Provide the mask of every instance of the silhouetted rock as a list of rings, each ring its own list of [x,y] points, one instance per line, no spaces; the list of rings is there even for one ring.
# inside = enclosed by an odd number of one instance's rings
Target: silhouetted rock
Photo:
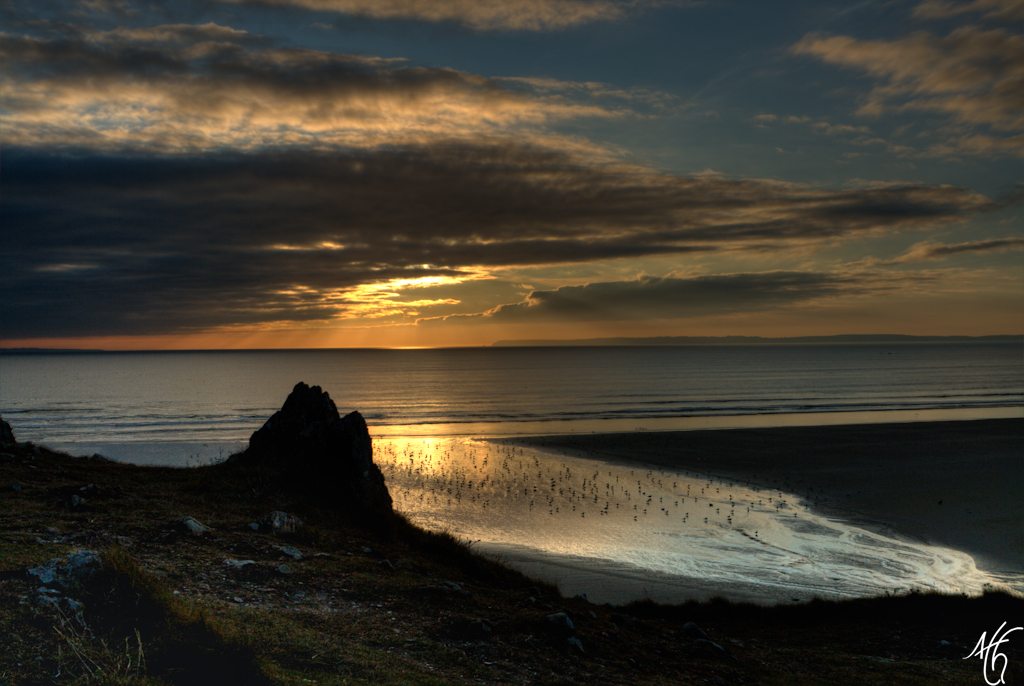
[[[353,512],[392,511],[392,501],[380,470],[373,462],[371,441],[365,421],[357,411],[341,417],[329,395],[317,386],[311,387],[300,381],[294,388],[282,407],[250,439],[249,447],[245,452],[230,458],[229,462],[256,463],[270,467],[275,474],[275,481],[288,490],[311,497],[337,509]]]
[[[0,418],[0,445],[12,445],[16,443],[16,441],[10,424]]]

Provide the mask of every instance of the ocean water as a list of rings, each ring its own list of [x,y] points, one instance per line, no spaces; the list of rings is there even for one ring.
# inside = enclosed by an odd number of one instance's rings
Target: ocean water
[[[103,446],[113,457],[141,452],[151,460],[181,465],[205,444],[202,462],[243,444],[282,403],[297,381],[318,385],[331,394],[341,413],[360,410],[375,436],[520,435],[620,430],[762,425],[966,416],[1009,416],[1024,404],[1024,344],[932,344],[915,344],[734,347],[486,348],[426,350],[343,350],[41,354],[0,356],[0,414],[14,426],[16,437],[79,453]]]
[[[342,413],[358,409],[368,421],[380,465],[398,508],[424,527],[451,531],[510,561],[546,559],[549,578],[572,592],[589,589],[591,600],[619,602],[632,598],[625,584],[603,584],[603,590],[573,584],[574,570],[598,570],[608,578],[650,579],[636,594],[677,602],[696,586],[744,599],[787,600],[814,595],[849,597],[927,588],[979,594],[986,586],[1020,590],[1024,574],[993,576],[978,569],[968,554],[869,531],[817,515],[792,494],[710,479],[700,474],[632,468],[507,444],[505,437],[578,432],[787,425],[1021,416],[1024,399],[1024,344],[823,345],[819,346],[282,351],[0,355],[0,412],[19,438],[77,454],[99,453],[129,462],[183,466],[219,460],[245,447],[249,436],[280,406],[298,380],[328,390]]]

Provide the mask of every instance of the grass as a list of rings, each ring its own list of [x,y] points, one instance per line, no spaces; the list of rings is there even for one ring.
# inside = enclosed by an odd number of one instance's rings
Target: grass
[[[54,676],[68,675],[74,683],[127,684],[138,684],[148,682],[144,650],[140,634],[136,630],[134,643],[125,637],[124,645],[112,650],[104,640],[95,638],[88,627],[84,627],[58,607],[56,611],[58,616],[54,630],[61,640],[57,646],[57,670]]]
[[[63,456],[22,446],[0,457],[1,489],[18,480],[23,489],[2,491],[0,527],[0,684],[106,683],[111,684],[708,684],[982,684],[980,659],[962,660],[983,632],[1024,617],[1024,600],[997,593],[977,598],[925,594],[767,608],[718,600],[669,607],[646,601],[612,608],[561,597],[557,590],[475,553],[472,546],[449,533],[425,532],[400,515],[352,519],[276,491],[268,479],[231,465],[181,469],[145,468]],[[56,608],[40,606],[23,569],[83,548],[102,552],[103,570],[74,594],[84,604],[87,629]],[[277,508],[300,516],[306,525],[294,534],[278,535],[251,531],[246,525]],[[1006,684],[1024,683],[1024,641],[1018,632],[1003,649],[1008,658]],[[572,651],[545,618],[558,610],[570,614],[585,652]],[[683,627],[696,621],[728,654],[692,644]],[[182,515],[191,515],[211,528],[210,534],[193,537],[175,526]],[[68,508],[67,497],[89,483],[98,487],[84,506]],[[284,544],[300,548],[304,557],[294,561],[279,550]],[[224,560],[253,560],[238,569]]]
[[[113,546],[102,552],[103,569],[97,574],[86,580],[75,593],[89,610],[87,626],[83,627],[58,607],[54,629],[58,636],[58,674],[72,675],[75,682],[117,684],[154,683],[192,685],[269,684],[251,647],[237,640],[221,625],[212,621],[199,607],[182,604],[167,587],[139,565],[123,547]]]

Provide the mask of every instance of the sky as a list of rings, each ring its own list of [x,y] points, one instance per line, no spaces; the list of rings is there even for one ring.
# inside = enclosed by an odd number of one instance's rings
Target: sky
[[[788,336],[878,333],[922,335],[1024,335],[1024,167],[1024,0],[807,0],[353,0],[38,0],[1,3],[0,60],[0,343],[5,347],[143,349],[485,346],[499,340],[637,336]]]

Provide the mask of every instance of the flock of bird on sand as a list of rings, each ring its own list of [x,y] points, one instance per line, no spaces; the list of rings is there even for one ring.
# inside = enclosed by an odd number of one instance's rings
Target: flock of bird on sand
[[[469,507],[481,512],[498,509],[504,516],[529,517],[545,513],[550,517],[570,515],[582,519],[613,516],[639,522],[653,516],[673,517],[678,524],[701,524],[739,529],[748,536],[758,537],[757,528],[748,533],[743,527],[750,512],[791,509],[786,492],[754,486],[742,487],[731,481],[681,472],[612,466],[594,462],[557,460],[551,454],[512,445],[481,442],[389,440],[376,443],[375,454],[398,508],[411,513],[423,509],[459,511]]]

